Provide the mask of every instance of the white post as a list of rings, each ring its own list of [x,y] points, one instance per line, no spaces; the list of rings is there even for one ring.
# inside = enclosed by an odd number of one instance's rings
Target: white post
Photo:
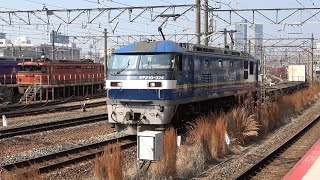
[[[180,147],[181,145],[181,136],[177,136],[177,146]]]
[[[230,144],[230,139],[226,131],[225,133],[225,140],[227,145],[229,146]]]
[[[5,115],[2,115],[3,125],[5,127],[7,127],[7,120]]]

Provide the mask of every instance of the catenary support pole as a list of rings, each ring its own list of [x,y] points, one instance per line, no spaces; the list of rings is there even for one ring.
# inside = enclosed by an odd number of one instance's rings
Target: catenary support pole
[[[205,36],[204,41],[204,45],[208,46],[208,41],[209,40],[208,33],[209,35],[208,28],[208,0],[204,0],[204,38]]]
[[[108,65],[107,60],[108,62],[107,55],[107,47],[108,49],[107,44],[107,29],[104,29],[104,66],[105,78],[107,78],[107,63]]]
[[[201,2],[200,0],[196,0],[196,31],[197,43],[199,46],[200,42],[200,38],[201,24]]]

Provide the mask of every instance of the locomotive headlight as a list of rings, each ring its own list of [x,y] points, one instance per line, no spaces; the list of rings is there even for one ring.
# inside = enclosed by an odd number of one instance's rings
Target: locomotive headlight
[[[162,85],[162,83],[160,82],[149,82],[148,85],[150,87],[161,87]]]
[[[120,82],[111,82],[111,86],[114,87],[121,87],[122,85],[122,83]]]
[[[150,82],[149,85],[149,87],[155,87],[155,83],[154,82]]]

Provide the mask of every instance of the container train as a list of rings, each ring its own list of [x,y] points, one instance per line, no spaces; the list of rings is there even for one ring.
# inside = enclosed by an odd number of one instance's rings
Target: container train
[[[16,84],[16,74],[18,71],[18,63],[21,62],[27,61],[31,61],[32,58],[22,57],[0,57],[0,83],[3,84]]]
[[[184,43],[177,43],[167,40],[162,41],[140,42],[121,47],[112,53],[112,57],[108,64],[107,77],[106,81],[108,118],[110,123],[113,123],[118,131],[125,130],[131,134],[135,134],[137,131],[150,130],[164,127],[171,123],[179,122],[182,119],[178,118],[182,111],[186,112],[195,113],[195,111],[203,111],[202,108],[206,108],[209,101],[215,101],[221,98],[233,96],[240,91],[248,90],[258,85],[258,60],[251,57],[248,53],[227,49]]]
[[[84,84],[87,82],[100,81],[104,79],[104,69],[102,64],[98,63],[94,63],[90,60],[81,60],[77,61],[73,60],[57,60],[41,59],[27,62],[22,62],[18,64],[17,83],[19,86],[19,92],[24,93],[28,86],[35,84],[35,85],[39,85],[56,86],[68,84]]]

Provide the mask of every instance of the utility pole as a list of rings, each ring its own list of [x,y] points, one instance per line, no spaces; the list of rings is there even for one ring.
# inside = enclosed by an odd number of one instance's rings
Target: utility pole
[[[55,49],[55,45],[54,38],[55,34],[54,36],[55,33],[53,29],[52,31],[52,60],[55,60],[55,53],[54,55]]]
[[[224,48],[228,47],[227,46],[227,33],[229,33],[230,37],[230,42],[231,40],[230,45],[231,49],[233,49],[233,33],[238,31],[234,30],[230,30],[228,31],[225,27],[223,31],[218,31],[221,32],[224,34]]]
[[[223,31],[224,35],[224,48],[226,48],[227,44],[227,31],[225,27]]]
[[[314,74],[313,68],[314,64],[314,35],[312,32],[311,37],[311,83],[313,86]]]
[[[196,0],[196,32],[197,40],[197,44],[200,45],[200,39],[201,23],[201,4],[200,0]]]
[[[12,57],[16,56],[15,55],[15,48],[13,44],[11,44],[12,48]]]
[[[260,56],[261,66],[260,70],[262,71],[262,78],[261,76],[262,86],[259,86],[263,88],[261,90],[260,88],[260,93],[261,99],[260,103],[265,102],[266,96],[266,69],[266,65],[265,61],[266,61],[265,59],[263,47],[261,45],[260,49],[261,53]]]
[[[307,72],[308,82],[310,78],[309,79],[310,75],[310,54],[311,53],[307,52],[307,62],[308,60],[307,65]]]
[[[251,53],[251,40],[249,40],[248,43],[248,52],[250,56]]]
[[[208,45],[208,38],[209,40],[208,33],[209,35],[208,28],[208,0],[204,0],[204,38],[205,36],[204,41],[204,43],[207,47]]]
[[[107,63],[108,65],[107,60],[107,30],[105,27],[104,32],[104,66],[105,70],[104,68],[105,74],[105,78],[107,78]]]
[[[262,74],[261,81],[262,79],[262,84],[265,85],[265,62],[263,52],[263,48],[261,45],[260,49],[261,53],[260,55],[261,67]]]

